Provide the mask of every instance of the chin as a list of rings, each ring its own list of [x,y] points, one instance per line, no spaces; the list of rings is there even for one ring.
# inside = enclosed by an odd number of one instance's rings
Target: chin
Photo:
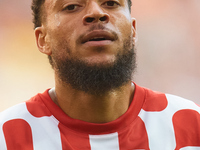
[[[93,57],[87,58],[85,61],[87,64],[92,66],[93,65],[110,65],[114,64],[115,60],[116,62],[116,57],[114,56],[103,56],[105,57],[99,56],[95,56]]]

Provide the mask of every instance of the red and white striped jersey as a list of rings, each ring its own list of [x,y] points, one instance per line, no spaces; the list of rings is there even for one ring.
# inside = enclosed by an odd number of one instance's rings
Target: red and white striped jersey
[[[37,94],[36,96],[25,102],[12,107],[0,113],[0,150],[200,150],[200,107],[191,101],[172,95],[155,92],[145,88],[140,87],[136,85],[134,96],[133,100],[127,112],[116,120],[108,123],[98,124],[90,123],[70,118],[51,100],[47,90],[42,94]]]

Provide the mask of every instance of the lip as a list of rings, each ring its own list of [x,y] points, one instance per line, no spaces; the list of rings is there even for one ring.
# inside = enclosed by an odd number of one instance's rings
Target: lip
[[[87,44],[98,45],[96,46],[100,45],[109,44],[111,42],[116,40],[115,36],[111,32],[103,30],[95,30],[93,31],[92,31],[88,33],[83,37],[81,41],[83,41],[80,43],[84,44],[89,43]],[[103,39],[101,40],[93,40],[95,39]]]

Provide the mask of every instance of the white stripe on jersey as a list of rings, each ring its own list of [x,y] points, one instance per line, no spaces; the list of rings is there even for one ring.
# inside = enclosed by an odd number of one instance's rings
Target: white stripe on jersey
[[[200,147],[183,147],[185,148],[181,148],[180,150],[200,150]]]
[[[118,134],[116,131],[116,133],[101,135],[89,135],[90,140],[91,150],[119,150],[119,145]]]
[[[3,130],[0,130],[0,146],[1,150],[7,150],[6,142],[4,137]],[[2,127],[1,126],[1,128],[2,128]]]

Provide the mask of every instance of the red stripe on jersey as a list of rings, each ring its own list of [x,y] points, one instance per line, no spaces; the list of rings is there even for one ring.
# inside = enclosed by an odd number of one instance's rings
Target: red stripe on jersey
[[[142,120],[140,117],[137,117],[134,123],[128,128],[126,129],[129,129],[121,133],[119,133],[119,140],[120,150],[149,150],[149,146],[148,137],[144,122]]]
[[[38,118],[46,116],[50,116],[52,115],[51,113],[44,104],[44,103],[39,100],[36,98],[32,98],[32,99],[26,102],[27,109],[31,115]],[[51,100],[50,98],[49,100]],[[46,92],[47,94],[47,91]],[[38,95],[39,97],[39,94]]]
[[[168,103],[167,99],[166,98],[165,94],[157,92],[152,91],[150,90],[146,90],[146,98],[143,108],[146,111],[161,111],[165,109],[167,107]]]
[[[11,120],[7,122],[3,125],[3,130],[7,147],[7,150],[33,150],[33,144],[31,128],[29,124],[24,120],[20,119],[14,119],[16,120]]]
[[[69,129],[65,126],[63,124],[59,123],[58,128],[59,126],[61,136],[62,148],[64,150],[75,150],[73,149],[82,150],[89,150],[91,149],[89,141],[89,136],[88,134],[84,134],[73,131]],[[80,125],[81,127],[81,124]]]
[[[184,147],[189,146],[200,146],[200,127],[199,129],[200,123],[200,116],[198,112],[194,110],[184,109],[186,110],[181,110],[175,113],[173,117],[173,122],[175,133],[175,134],[177,145],[175,150],[178,150]]]

